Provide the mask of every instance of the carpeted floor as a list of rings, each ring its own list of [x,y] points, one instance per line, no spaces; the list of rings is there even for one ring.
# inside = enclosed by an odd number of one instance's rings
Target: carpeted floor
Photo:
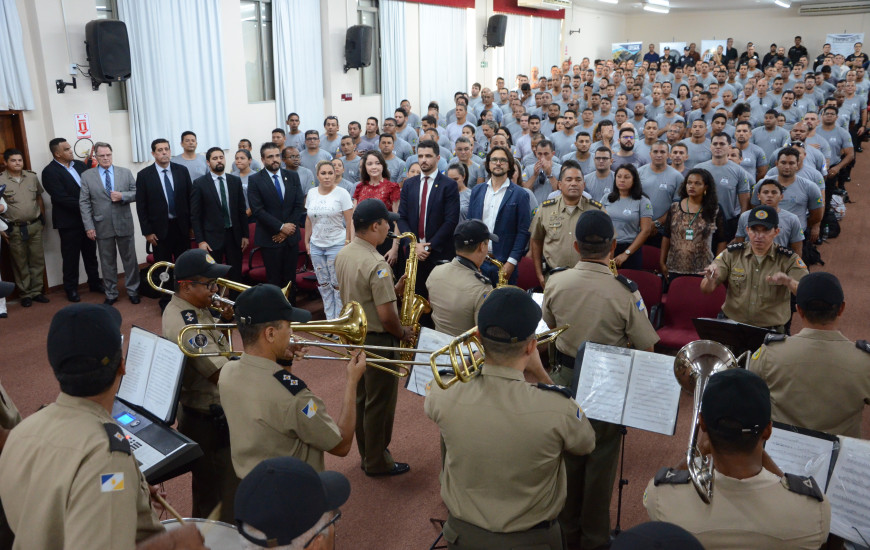
[[[438,430],[422,411],[423,398],[403,389],[399,396],[393,440],[390,449],[397,460],[410,463],[412,472],[396,478],[367,478],[359,468],[359,457],[354,449],[347,458],[326,457],[327,468],[345,473],[352,485],[352,493],[338,528],[338,548],[394,550],[428,548],[439,533],[429,518],[445,518],[446,511],[439,494],[438,474],[440,466]],[[61,291],[50,292],[51,303],[25,309],[14,303],[9,304],[9,319],[0,319],[0,379],[24,416],[32,414],[41,404],[54,401],[59,389],[46,360],[45,339],[51,315],[67,303]],[[867,288],[870,259],[862,239],[870,233],[870,194],[860,182],[869,180],[867,153],[863,153],[853,174],[853,181],[848,187],[852,200],[840,237],[820,247],[825,266],[814,266],[812,270],[827,270],[837,275],[843,283],[847,301],[842,332],[851,339],[870,339],[870,293]],[[625,477],[629,480],[622,499],[621,527],[625,529],[647,520],[641,501],[644,488],[658,467],[677,464],[686,452],[691,416],[691,397],[686,395],[681,401],[676,435],[668,437],[630,428],[626,440]],[[343,363],[320,361],[299,364],[294,370],[326,403],[329,410],[337,415],[344,384]],[[134,325],[160,333],[160,312],[155,300],[146,299],[137,307],[122,299],[116,304],[124,317],[124,333]],[[190,476],[183,476],[166,483],[170,501],[184,516],[190,512]],[[85,292],[83,301],[101,303],[103,296]],[[870,433],[870,413],[865,412],[864,433]],[[617,501],[615,490],[611,508],[615,525]],[[302,305],[311,309],[319,308],[319,301],[312,300]],[[794,333],[801,328],[799,318],[793,327]]]

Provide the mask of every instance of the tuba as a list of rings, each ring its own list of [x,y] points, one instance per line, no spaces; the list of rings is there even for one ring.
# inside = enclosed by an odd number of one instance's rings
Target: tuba
[[[675,358],[674,365],[674,374],[681,387],[688,393],[694,393],[694,402],[692,427],[686,459],[691,481],[702,500],[708,505],[712,500],[714,480],[713,473],[713,460],[711,456],[702,456],[697,446],[699,418],[703,395],[707,382],[712,375],[738,366],[737,361],[729,349],[720,343],[709,340],[697,340],[682,347]]]
[[[390,236],[394,238],[406,238],[410,240],[409,251],[405,271],[406,277],[400,314],[400,321],[402,325],[411,327],[415,335],[413,342],[401,342],[400,347],[405,348],[414,348],[421,328],[420,319],[422,314],[431,312],[431,307],[428,300],[416,294],[417,258],[416,248],[417,238],[411,231],[397,235],[391,233]],[[408,351],[400,354],[401,358],[407,361],[413,360],[414,352]]]

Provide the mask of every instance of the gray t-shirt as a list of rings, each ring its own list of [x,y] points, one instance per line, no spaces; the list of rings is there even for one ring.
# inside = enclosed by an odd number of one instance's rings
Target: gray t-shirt
[[[308,191],[312,189],[317,186],[317,183],[313,172],[301,165],[296,171],[297,174],[300,180],[300,184],[302,191],[303,195],[307,195]]]
[[[569,135],[565,135],[565,132],[556,132],[550,135],[550,141],[552,141],[555,148],[555,154],[561,158],[561,157],[571,153],[572,149],[575,149],[575,135],[573,132]]]
[[[389,181],[398,182],[402,181],[402,175],[404,171],[405,165],[404,161],[394,154],[392,159],[386,159],[387,166],[389,173]]]
[[[764,152],[769,160],[773,154],[777,149],[782,147],[790,141],[790,137],[789,132],[778,126],[775,127],[773,131],[767,131],[764,126],[756,128],[752,132],[752,136],[750,142],[760,147]]]
[[[640,199],[620,198],[612,203],[608,201],[606,197],[601,201],[604,208],[610,216],[616,232],[617,242],[624,244],[633,242],[640,231],[640,222],[641,218],[652,218],[653,209],[650,200],[644,196]]]
[[[299,151],[303,151],[305,147],[305,141],[304,132],[301,131],[296,134],[287,133],[285,139],[285,147],[295,147]]]
[[[697,165],[709,161],[712,157],[710,148],[711,146],[711,142],[705,139],[704,143],[698,144],[694,143],[689,137],[679,142],[686,146],[688,150],[688,157],[685,163],[685,167],[689,169],[693,168]]]
[[[741,167],[755,179],[757,173],[757,169],[767,165],[767,157],[763,149],[751,142],[747,144],[746,149],[742,151]]]
[[[617,154],[612,155],[613,161],[610,169],[615,173],[619,166],[631,164],[638,168],[647,164],[650,162],[648,154],[645,159],[634,150],[630,156],[621,156]]]
[[[353,182],[360,182],[360,164],[361,158],[358,156],[352,160],[347,160],[345,156],[341,158],[344,168],[344,177]]]
[[[580,165],[582,174],[586,174],[595,170],[594,162],[594,158],[593,154],[589,154],[589,156],[586,160],[582,161],[578,159],[576,155],[577,155],[575,150],[561,157],[561,162],[564,166],[565,161],[571,160],[578,163]]]
[[[784,247],[788,248],[791,243],[802,242],[805,237],[799,218],[790,212],[780,209],[778,213],[780,233],[774,239],[774,243]],[[738,221],[738,225],[736,233],[736,237],[747,238],[747,224],[750,211],[746,211],[741,214]]]
[[[848,131],[840,127],[835,127],[832,131],[827,131],[821,126],[816,129],[816,135],[826,140],[831,151],[831,155],[829,168],[837,164],[841,161],[841,149],[852,148],[853,144]]]
[[[317,163],[321,161],[329,161],[333,158],[331,154],[323,149],[319,149],[314,155],[309,154],[306,148],[300,151],[301,161],[300,160],[301,165],[309,170],[313,173],[315,172]]]
[[[662,173],[656,173],[650,164],[642,167],[638,170],[640,177],[643,191],[649,198],[653,208],[652,215],[653,219],[658,219],[667,213],[672,203],[676,198],[678,192],[683,180],[683,176],[675,169],[667,165]]]
[[[715,180],[719,206],[725,219],[729,220],[740,216],[741,208],[738,195],[750,192],[751,184],[747,173],[737,164],[729,160],[724,166],[715,166],[711,160],[695,166],[709,171]]]
[[[340,143],[343,136],[339,133],[336,134],[336,139],[329,141],[325,133],[320,135],[321,143],[320,147],[331,155],[332,155],[332,158],[336,158],[340,153]]]
[[[188,170],[192,181],[208,173],[209,169],[204,155],[200,154],[197,154],[194,160],[188,160],[179,155],[171,157],[171,162],[172,162],[185,166]]]
[[[801,228],[805,230],[807,228],[808,216],[808,211],[824,208],[820,190],[817,184],[807,179],[800,177],[796,177],[794,182],[787,187],[783,193],[782,199],[779,205],[780,210],[784,210],[792,213],[800,220]],[[755,191],[752,202],[753,206],[761,204]]]
[[[534,182],[531,189],[538,203],[542,203],[553,190],[551,180],[546,176],[542,170],[538,175],[538,177]],[[523,167],[522,179],[524,182],[534,177],[534,162]],[[557,180],[561,170],[561,165],[554,158],[552,165],[551,173]]]
[[[610,172],[603,178],[598,178],[597,171],[593,171],[584,175],[584,178],[586,185],[585,189],[594,200],[601,202],[603,202],[604,197],[611,192],[615,180],[614,173]]]

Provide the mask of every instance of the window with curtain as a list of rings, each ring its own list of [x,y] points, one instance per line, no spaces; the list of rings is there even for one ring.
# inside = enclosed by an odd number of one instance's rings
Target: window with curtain
[[[275,68],[276,122],[277,127],[283,127],[288,113],[295,112],[300,115],[302,128],[320,128],[324,117],[324,97],[321,10],[321,3],[313,0],[272,0],[272,20],[274,25],[273,56]]]
[[[21,22],[15,0],[0,0],[0,110],[34,110],[34,104],[28,70],[25,59],[25,50]]]
[[[381,59],[379,13],[379,4],[378,0],[358,0],[358,24],[373,27],[372,40],[372,53],[371,64],[367,67],[360,68],[360,82],[362,95],[375,95],[381,93]]]
[[[272,35],[272,20],[270,0],[240,0],[240,9],[247,95],[249,103],[274,100],[275,96]]]
[[[453,94],[460,90],[468,90],[467,58],[466,9],[420,4],[419,8],[420,78],[420,89],[421,111],[425,113],[425,106],[432,100],[438,101],[442,117],[453,107]]]
[[[126,82],[115,82],[107,85],[107,95],[110,111],[125,111],[128,109],[127,104],[127,89]],[[118,19],[116,0],[96,0],[97,19],[107,19],[114,20]]]
[[[510,88],[515,87],[515,78],[517,74],[529,75],[533,66],[539,67],[539,75],[548,76],[551,65],[560,65],[560,41],[562,20],[507,14],[507,24],[504,48],[496,48],[494,66],[499,74],[505,78],[506,85]]]
[[[380,0],[379,15],[380,38],[382,46],[379,60],[381,64],[382,102],[384,116],[392,116],[392,111],[398,107],[402,99],[406,99],[407,89],[406,21],[405,2],[400,0]]]

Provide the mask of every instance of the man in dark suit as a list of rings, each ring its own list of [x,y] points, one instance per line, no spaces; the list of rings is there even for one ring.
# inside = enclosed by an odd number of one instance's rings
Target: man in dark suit
[[[143,169],[137,175],[137,213],[140,224],[140,229],[146,240],[152,247],[155,261],[163,261],[174,262],[177,257],[190,247],[190,198],[192,185],[189,172],[184,166],[170,162],[171,154],[169,141],[159,137],[151,143],[152,154],[155,160],[154,164]],[[170,302],[169,294],[162,294],[159,303],[162,310]]]
[[[212,147],[207,151],[206,156],[209,172],[193,181],[190,206],[191,222],[196,242],[201,249],[208,250],[217,263],[224,263],[232,267],[227,275],[231,281],[241,282],[242,254],[248,243],[248,225],[244,195],[240,177],[225,173],[226,164],[223,150],[218,147]]]
[[[81,184],[81,174],[87,169],[84,163],[74,159],[73,147],[63,138],[54,138],[48,144],[54,159],[42,171],[42,185],[51,197],[53,226],[57,229],[60,237],[64,288],[69,302],[79,302],[78,286],[80,273],[79,268],[79,255],[83,260],[90,290],[94,292],[103,292],[103,286],[100,278],[96,250],[96,242],[86,237],[79,204]]]
[[[261,248],[268,282],[282,288],[290,281],[295,281],[300,235],[300,229],[304,227],[306,213],[305,206],[305,197],[302,191],[299,177],[296,172],[281,168],[281,151],[277,144],[265,142],[260,148],[261,159],[264,169],[250,176],[248,182],[248,199],[253,216],[256,220],[255,245]]]
[[[493,147],[487,155],[485,165],[492,178],[484,184],[476,186],[472,189],[468,212],[468,219],[480,219],[486,224],[490,232],[500,237],[497,243],[490,242],[490,254],[497,260],[503,263],[508,277],[508,284],[516,284],[518,275],[516,267],[527,250],[530,237],[531,208],[528,194],[521,188],[510,182],[515,170],[513,155],[504,147]],[[492,263],[485,262],[481,269],[496,286],[498,280],[498,271]]]
[[[452,260],[455,254],[453,239],[453,234],[459,218],[459,197],[457,183],[438,171],[438,162],[440,158],[440,149],[438,144],[431,140],[423,140],[418,143],[417,154],[422,173],[406,180],[403,184],[400,197],[398,226],[401,233],[412,232],[417,236],[418,242],[416,250],[418,261],[416,285],[416,293],[424,297],[429,296],[425,284],[430,273],[439,262]]]

